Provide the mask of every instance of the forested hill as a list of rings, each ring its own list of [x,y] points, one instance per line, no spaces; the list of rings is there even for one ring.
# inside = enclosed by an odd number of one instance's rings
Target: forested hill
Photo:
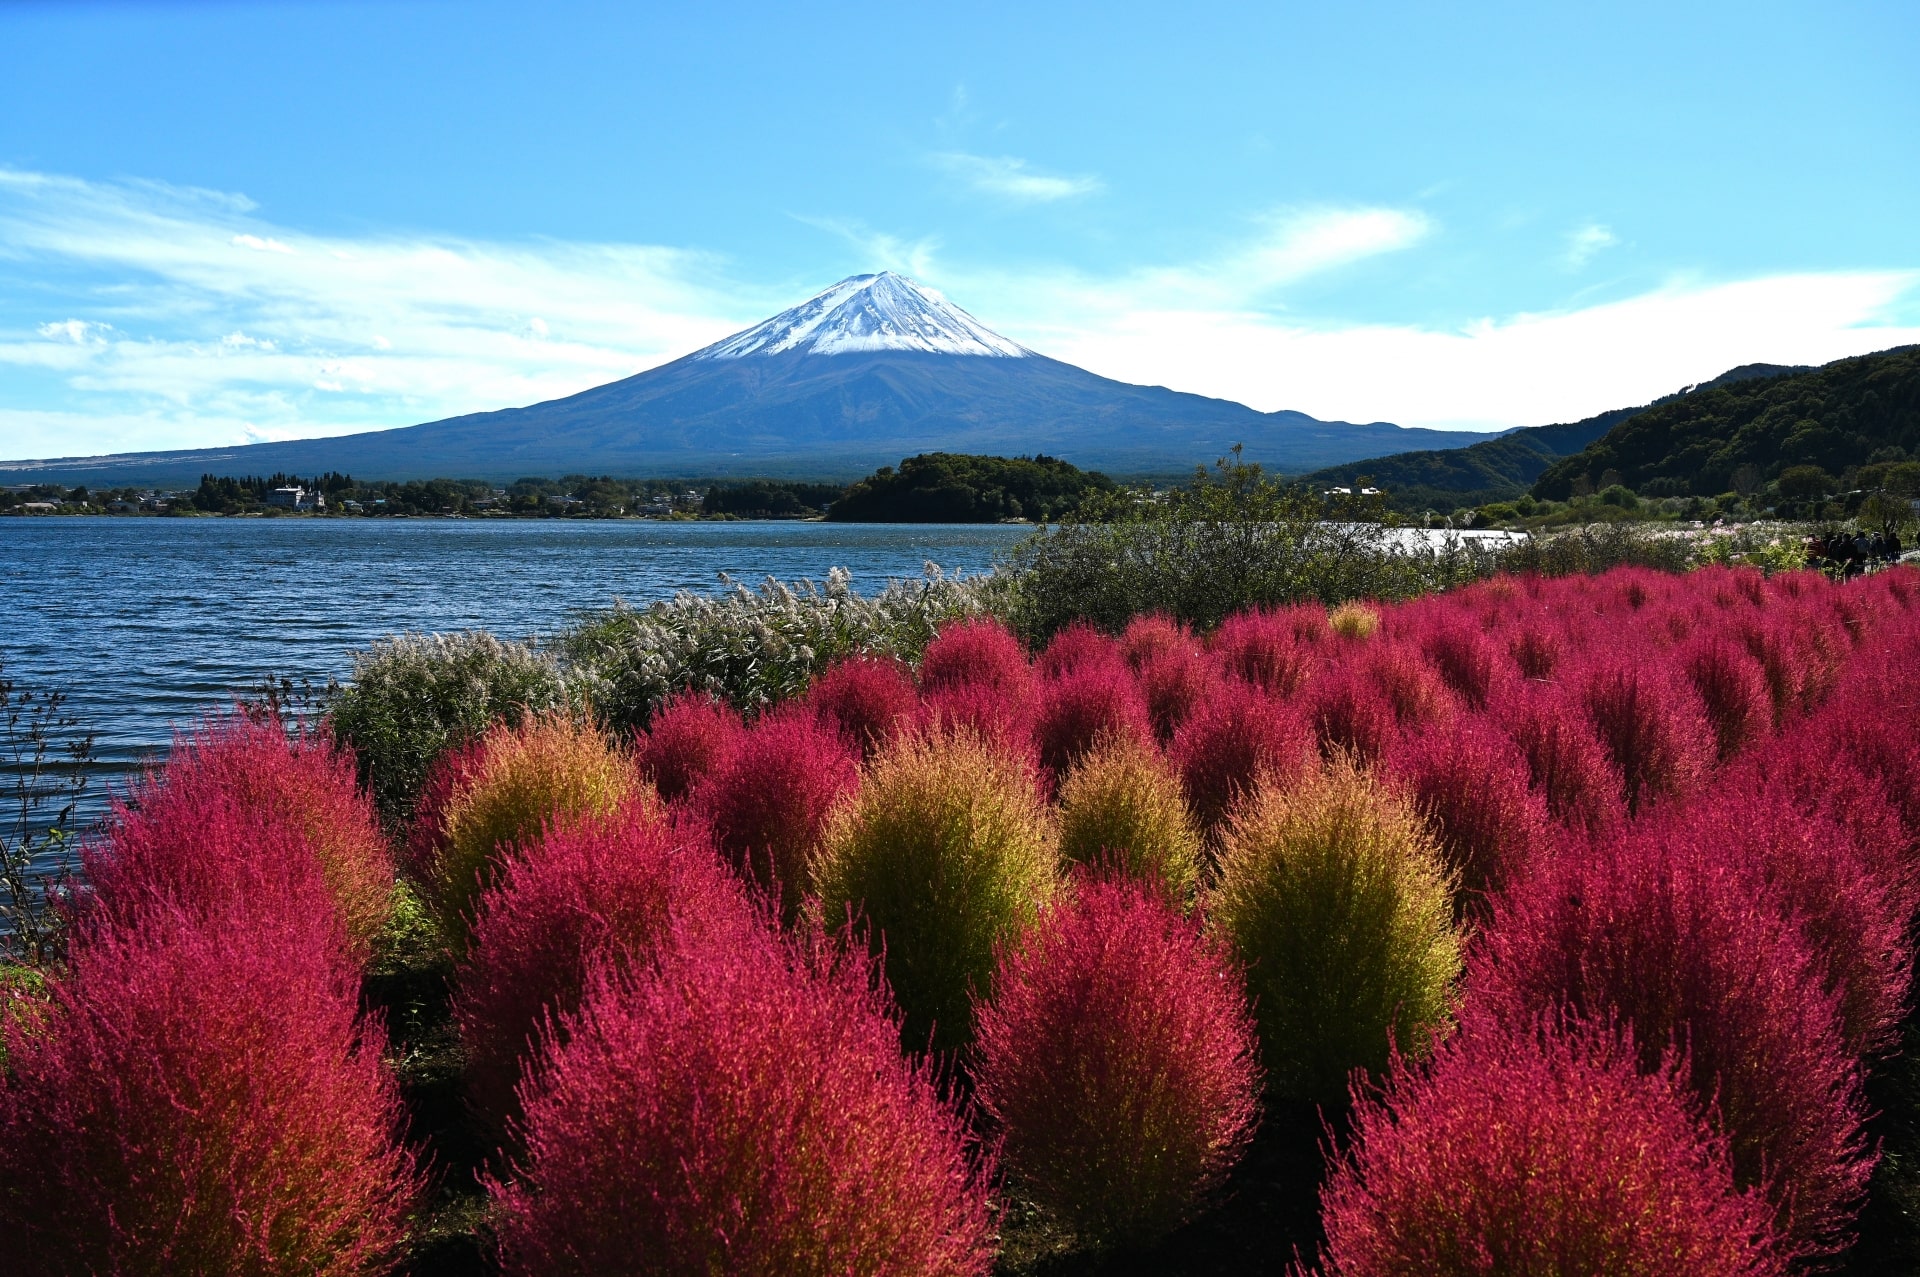
[[[1747,380],[1697,391],[1633,416],[1575,454],[1556,460],[1532,486],[1536,498],[1565,500],[1581,478],[1597,489],[1615,481],[1639,493],[1708,496],[1773,479],[1790,466],[1816,466],[1837,477],[1868,462],[1904,461],[1920,450],[1920,345],[1835,362],[1806,372]]]
[[[995,522],[1006,518],[1053,522],[1072,512],[1090,493],[1112,491],[1115,486],[1108,477],[1044,455],[1011,458],[935,452],[906,458],[897,471],[887,466],[854,485],[828,511],[829,520],[857,522]]]
[[[1807,369],[1768,364],[1751,364],[1732,369],[1708,382],[1686,388],[1647,405],[1613,409],[1579,421],[1513,430],[1462,449],[1407,452],[1320,470],[1305,477],[1304,483],[1320,488],[1366,484],[1382,488],[1393,507],[1406,510],[1456,508],[1518,497],[1561,458],[1577,454],[1623,423],[1651,409],[1711,389]]]

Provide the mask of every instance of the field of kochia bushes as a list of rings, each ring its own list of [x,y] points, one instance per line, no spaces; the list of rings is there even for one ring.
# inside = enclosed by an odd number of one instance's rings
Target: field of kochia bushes
[[[1214,1209],[1274,1104],[1316,1104],[1328,1119],[1318,1239],[1276,1241],[1265,1267],[1338,1277],[1469,1274],[1713,1277],[1801,1272],[1846,1255],[1878,1156],[1866,1088],[1901,1044],[1920,912],[1920,574],[1898,569],[1839,585],[1814,574],[1712,569],[1495,579],[1393,606],[1312,604],[1232,615],[1206,636],[1150,615],[1111,635],[1069,626],[1035,654],[991,618],[950,621],[917,662],[855,654],[752,718],[693,691],[667,697],[630,736],[565,711],[526,713],[452,743],[406,789],[407,828],[381,822],[350,742],[259,714],[210,717],[130,792],[86,849],[67,962],[40,997],[13,999],[0,1026],[0,1264],[8,1274],[375,1273],[406,1263],[437,1181],[477,1178],[487,1256],[508,1274],[960,1274],[992,1272],[1015,1214],[1058,1249],[1126,1255]],[[409,1123],[383,1016],[362,981],[406,926],[443,956],[467,1115],[487,1150],[476,1172],[452,1165]]]

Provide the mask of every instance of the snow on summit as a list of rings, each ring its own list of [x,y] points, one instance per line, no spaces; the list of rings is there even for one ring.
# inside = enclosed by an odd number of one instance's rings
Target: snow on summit
[[[893,350],[958,355],[1020,358],[1032,352],[995,333],[939,294],[891,271],[846,278],[803,303],[696,353],[696,359],[728,359],[793,352],[828,355]]]

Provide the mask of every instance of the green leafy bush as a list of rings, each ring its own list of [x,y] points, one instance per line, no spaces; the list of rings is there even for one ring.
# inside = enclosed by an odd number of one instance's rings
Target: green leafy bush
[[[441,754],[480,736],[497,718],[516,724],[529,715],[573,708],[578,700],[555,662],[529,645],[501,640],[482,630],[455,634],[409,634],[382,640],[356,658],[351,682],[333,695],[328,718],[337,739],[355,749],[362,783],[369,788],[390,831],[407,825],[433,761]]]
[[[1129,489],[1082,504],[1074,522],[1031,538],[1014,550],[1011,613],[1015,628],[1036,644],[1078,619],[1116,633],[1135,616],[1159,612],[1204,631],[1236,611],[1312,599],[1334,604],[1352,598],[1400,599],[1472,580],[1493,570],[1495,555],[1464,540],[1450,540],[1436,549],[1397,539],[1392,529],[1368,520],[1371,511],[1342,509],[1307,491],[1286,487],[1234,456],[1180,489],[1154,494]]]
[[[746,712],[802,694],[814,676],[838,659],[858,652],[916,660],[945,621],[990,610],[1003,587],[996,577],[947,578],[931,563],[920,580],[891,582],[871,598],[855,593],[845,569],[832,570],[823,585],[807,580],[789,585],[770,578],[756,591],[737,583],[718,597],[683,591],[671,599],[636,609],[623,603],[587,615],[555,641],[571,676],[608,725],[627,732],[642,728],[669,695],[687,688],[723,697]]]
[[[1263,788],[1229,831],[1218,887],[1210,900],[1210,914],[1246,963],[1270,1077],[1279,1094],[1335,1102],[1345,1093],[1351,1069],[1383,1070],[1394,1046],[1417,1055],[1447,1014],[1451,988],[1461,966],[1460,942],[1451,924],[1450,883],[1424,825],[1413,810],[1350,763],[1337,758],[1324,772],[1291,789]]]

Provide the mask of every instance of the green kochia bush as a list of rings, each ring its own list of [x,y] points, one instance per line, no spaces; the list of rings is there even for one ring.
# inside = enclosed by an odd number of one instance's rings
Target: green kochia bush
[[[1152,746],[1130,736],[1113,736],[1079,763],[1061,786],[1058,823],[1060,856],[1063,862],[1090,865],[1112,864],[1139,878],[1154,881],[1174,903],[1184,905],[1197,886],[1201,856],[1200,840],[1187,810],[1178,775]]]
[[[1003,1134],[1006,1163],[1022,1189],[1048,1206],[1085,1241],[1147,1242],[1180,1223],[1234,1164],[1251,1135],[1260,1089],[1255,1033],[1240,975],[1229,953],[1173,908],[1157,885],[1104,874],[1080,878],[1070,900],[1049,909],[1025,943],[1009,949],[996,976],[993,1001],[980,1010],[976,1094]]]
[[[327,719],[338,739],[354,747],[363,783],[369,787],[389,830],[405,828],[433,762],[442,754],[482,735],[497,718],[516,724],[526,716],[574,708],[578,699],[554,660],[524,644],[502,641],[480,630],[461,634],[406,635],[383,640],[357,657],[351,682],[334,696]]]
[[[1417,1053],[1444,1019],[1462,953],[1451,923],[1450,883],[1421,820],[1402,801],[1345,761],[1337,758],[1325,771],[1293,789],[1264,788],[1232,824],[1222,858],[1220,883],[1210,902],[1211,915],[1247,965],[1272,1085],[1281,1095],[1334,1101],[1345,1093],[1350,1069],[1383,1070],[1394,1044]]]
[[[966,732],[905,737],[877,757],[864,777],[857,802],[841,809],[829,831],[813,874],[825,920],[832,927],[865,926],[875,951],[884,953],[885,973],[904,1013],[904,1043],[912,1049],[962,1047],[971,1037],[971,998],[989,989],[997,948],[1024,933],[1054,890],[1056,873],[1050,829],[1029,768]]]

